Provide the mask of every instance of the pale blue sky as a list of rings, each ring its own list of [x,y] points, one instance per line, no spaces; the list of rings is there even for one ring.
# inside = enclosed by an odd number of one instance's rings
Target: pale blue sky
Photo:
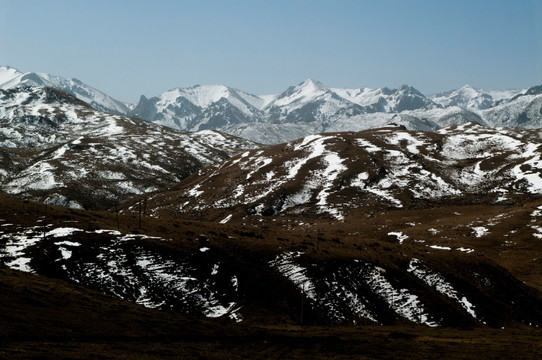
[[[395,87],[408,83],[426,94],[453,89],[467,84],[483,88],[521,88],[542,84],[542,0],[372,0],[294,1],[224,0],[220,1],[66,0],[0,0],[0,64],[13,66],[24,72],[33,71],[77,78],[123,101],[136,102],[141,94],[152,96],[175,87],[185,87],[197,84],[224,84],[256,94],[276,93],[311,77],[333,87]]]

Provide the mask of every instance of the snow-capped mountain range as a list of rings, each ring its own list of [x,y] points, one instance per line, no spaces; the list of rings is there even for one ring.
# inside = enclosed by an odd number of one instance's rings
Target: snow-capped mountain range
[[[189,88],[176,88],[150,98],[142,96],[137,104],[125,104],[75,79],[68,79],[41,73],[23,73],[11,67],[0,67],[0,89],[32,85],[53,87],[70,93],[99,110],[131,116],[181,130],[190,131],[214,129],[264,144],[275,144],[289,141],[317,133],[340,131],[357,131],[384,126],[393,123],[402,125],[411,130],[435,130],[443,127],[473,122],[492,127],[511,127],[534,128],[542,126],[542,86],[516,90],[492,90],[476,89],[468,85],[448,92],[426,96],[411,86],[404,85],[396,89],[383,88],[375,89],[364,87],[356,89],[346,89],[327,86],[317,81],[309,79],[276,95],[253,95],[240,90],[221,85],[194,86]]]
[[[175,89],[149,99],[142,97],[138,105],[130,112],[131,116],[190,131],[213,128],[266,144],[283,142],[316,133],[341,129],[358,130],[387,123],[391,117],[366,117],[367,114],[394,114],[402,111],[428,107],[433,103],[412,87],[404,86],[399,89],[337,89],[328,87],[317,81],[310,79],[277,95],[256,96],[234,89],[223,86],[197,86],[186,89]],[[436,126],[428,125],[423,129],[431,129]]]
[[[468,86],[445,93],[427,96],[410,86],[404,85],[396,89],[371,89],[367,88],[351,89],[332,88],[312,79],[309,79],[277,95],[257,96],[223,86],[197,86],[186,89],[175,89],[149,99],[143,96],[129,115],[168,126],[190,131],[205,129],[216,129],[265,144],[273,144],[285,142],[317,133],[343,131],[358,131],[385,126],[391,123],[402,125],[411,130],[436,130],[443,127],[475,122],[492,127],[506,126],[511,127],[536,128],[542,125],[542,93],[539,87],[520,90],[490,90],[476,89]]]
[[[35,203],[0,195],[0,266],[58,278],[151,308],[197,316],[229,318],[234,321],[272,319],[297,323],[299,308],[315,324],[345,323],[386,324],[405,321],[430,326],[498,326],[520,324],[538,327],[542,322],[540,294],[526,285],[540,286],[540,240],[542,236],[542,144],[540,130],[495,128],[485,126],[537,127],[540,123],[542,86],[519,91],[483,91],[468,87],[428,97],[408,85],[395,89],[336,89],[310,79],[275,96],[256,96],[223,86],[201,86],[172,90],[119,111],[108,96],[77,82],[43,74],[24,74],[6,66],[0,69],[4,89],[0,89],[0,191]],[[268,143],[296,137],[300,139],[268,147],[214,130],[236,133]],[[94,212],[51,206],[42,203],[97,210],[115,209],[121,212]],[[191,130],[188,134],[159,124]]]

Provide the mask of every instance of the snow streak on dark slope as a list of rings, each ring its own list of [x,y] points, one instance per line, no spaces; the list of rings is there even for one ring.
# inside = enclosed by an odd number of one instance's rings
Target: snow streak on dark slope
[[[126,235],[110,230],[84,231],[74,227],[46,228],[42,226],[20,229],[12,233],[4,233],[11,224],[4,224],[3,231],[0,231],[0,261],[13,269],[53,276],[61,277],[93,289],[148,307],[181,312],[197,316],[217,317],[228,315],[233,319],[240,319],[236,316],[237,286],[237,278],[227,266],[222,266],[204,253],[209,249],[202,248],[196,253],[188,253],[154,245],[152,243],[163,239],[141,235]],[[43,255],[32,256],[32,252]],[[46,248],[52,251],[39,251]]]
[[[255,148],[256,144],[212,131],[185,133],[121,115],[113,115],[97,111],[85,103],[66,93],[51,88],[31,87],[0,90],[0,185],[2,191],[26,198],[39,200],[54,204],[88,208],[107,208],[134,195],[152,191],[177,182],[205,165],[228,158],[243,148]]]
[[[542,322],[541,310],[533,291],[491,263],[479,263],[477,257],[458,252],[453,258],[453,264],[460,264],[461,272],[453,271],[429,254],[424,254],[424,260],[402,256],[384,260],[395,253],[390,253],[377,263],[355,258],[317,261],[299,251],[289,251],[272,254],[246,253],[244,257],[234,253],[229,254],[206,243],[208,235],[200,234],[199,241],[204,243],[192,251],[177,245],[174,241],[142,235],[126,234],[110,230],[85,230],[75,227],[55,227],[50,224],[40,223],[33,227],[23,227],[0,221],[0,263],[15,269],[64,279],[148,307],[188,314],[193,316],[228,317],[235,321],[250,320],[250,316],[259,317],[252,311],[244,313],[245,306],[254,309],[279,306],[265,311],[275,312],[275,316],[287,316],[299,303],[300,295],[304,298],[307,317],[317,323],[368,323],[391,324],[398,319],[431,326],[484,325],[499,326],[516,321],[536,325]],[[257,294],[267,288],[268,294]]]
[[[217,220],[228,221],[232,216],[288,214],[292,215],[323,216],[342,220],[355,208],[408,208],[424,202],[451,199],[469,202],[475,195],[479,201],[504,202],[513,194],[542,194],[542,139],[539,131],[487,128],[473,123],[444,129],[434,132],[412,132],[399,127],[390,127],[356,133],[336,133],[313,135],[300,140],[263,149],[247,151],[221,163],[204,169],[179,185],[176,191],[166,192],[151,199],[151,207],[156,214],[174,213],[189,214],[205,213]]]

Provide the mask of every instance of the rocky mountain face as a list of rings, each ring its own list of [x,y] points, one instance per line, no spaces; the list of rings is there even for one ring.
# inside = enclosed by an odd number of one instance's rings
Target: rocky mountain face
[[[253,148],[258,146],[250,142],[212,131],[185,133],[133,118],[101,112],[71,95],[55,89],[40,87],[16,87],[9,90],[0,90],[0,187],[3,192],[52,204],[89,208],[108,208],[134,195],[154,191],[161,187],[173,184],[204,166],[227,158],[244,148]]]

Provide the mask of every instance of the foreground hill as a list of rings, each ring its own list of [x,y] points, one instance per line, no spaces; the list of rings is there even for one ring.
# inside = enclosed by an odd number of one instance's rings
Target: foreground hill
[[[161,187],[175,183],[208,164],[226,159],[240,150],[257,147],[256,144],[212,131],[185,133],[121,115],[113,115],[97,111],[73,96],[55,89],[40,87],[16,88],[9,90],[0,90],[0,187],[2,191],[28,199],[40,200],[53,204],[89,208],[109,208],[131,196],[155,190]]]
[[[13,269],[58,278],[147,307],[203,318],[216,318],[249,324],[359,324],[398,325],[408,323],[437,327],[461,326],[494,327],[525,325],[536,327],[542,325],[541,271],[539,259],[542,254],[542,245],[537,241],[541,218],[536,202],[525,203],[523,207],[491,207],[451,206],[414,211],[392,210],[345,224],[323,222],[301,223],[292,218],[277,218],[269,223],[241,224],[217,224],[195,221],[159,219],[145,217],[139,222],[138,217],[122,215],[116,220],[114,214],[85,212],[2,198],[0,229],[0,262]]]
[[[540,330],[529,328],[499,330],[493,329],[440,329],[406,326],[323,327],[291,326],[247,326],[235,324],[225,325],[203,320],[189,319],[180,315],[149,309],[117,300],[59,280],[0,268],[0,333],[0,357],[8,359],[34,359],[38,358],[65,359],[124,359],[128,358],[147,359],[181,358],[192,359],[233,359],[237,358],[266,359],[284,358],[343,359],[369,357],[373,359],[411,359],[435,357],[461,359],[488,357],[495,359],[528,358],[536,359],[542,355],[542,349],[539,342]]]

